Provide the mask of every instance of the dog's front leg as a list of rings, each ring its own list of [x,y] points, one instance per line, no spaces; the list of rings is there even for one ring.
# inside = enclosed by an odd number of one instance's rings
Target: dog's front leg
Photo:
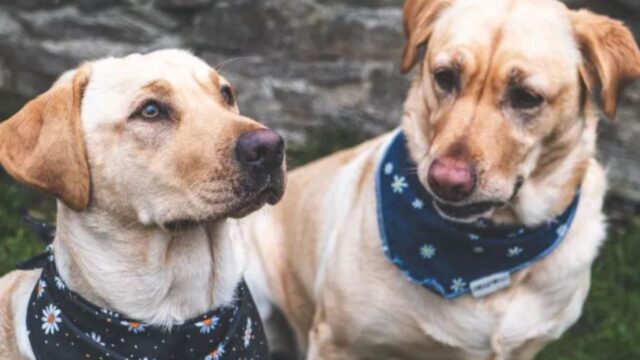
[[[350,353],[350,349],[347,338],[338,334],[339,330],[333,328],[331,323],[327,317],[324,307],[326,305],[319,301],[316,308],[311,328],[308,335],[308,341],[307,360],[352,360],[356,358]]]
[[[542,350],[549,341],[549,339],[536,338],[538,339],[532,339],[528,341],[521,346],[513,352],[511,358],[518,360],[533,360],[538,353]]]
[[[345,343],[346,339],[336,339],[330,324],[325,321],[315,322],[309,333],[309,345],[306,360],[343,360],[354,359],[354,357],[348,354],[348,348]]]

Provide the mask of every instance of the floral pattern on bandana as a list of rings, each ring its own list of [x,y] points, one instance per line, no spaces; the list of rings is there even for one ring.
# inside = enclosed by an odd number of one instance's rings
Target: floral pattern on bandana
[[[491,224],[488,220],[482,219],[471,225],[460,225],[442,218],[434,207],[433,199],[420,182],[407,150],[405,135],[399,130],[392,138],[376,172],[376,188],[378,221],[382,242],[381,247],[387,258],[410,280],[448,299],[455,298],[474,290],[473,284],[500,274],[510,274],[526,267],[547,255],[557,247],[569,230],[579,202],[579,192],[564,213],[538,228],[510,227]]]
[[[243,281],[237,286],[235,300],[226,307],[222,307],[196,318],[174,326],[169,330],[130,319],[115,311],[95,306],[68,288],[56,271],[52,248],[48,252],[26,262],[33,268],[42,267],[43,271],[30,297],[27,313],[28,336],[37,360],[63,359],[134,359],[157,360],[184,359],[211,360],[242,359],[269,359],[269,352],[262,324],[249,290]]]

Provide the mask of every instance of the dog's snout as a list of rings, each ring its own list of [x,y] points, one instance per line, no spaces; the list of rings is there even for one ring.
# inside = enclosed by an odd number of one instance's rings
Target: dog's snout
[[[469,197],[474,191],[476,184],[476,173],[475,168],[465,161],[449,157],[436,159],[429,168],[428,177],[428,182],[431,189],[437,196],[446,201],[460,201]]]
[[[236,149],[236,155],[239,161],[243,164],[259,171],[270,172],[280,168],[284,157],[284,141],[282,137],[274,131],[267,129],[262,129],[245,133],[241,135],[237,142]]]

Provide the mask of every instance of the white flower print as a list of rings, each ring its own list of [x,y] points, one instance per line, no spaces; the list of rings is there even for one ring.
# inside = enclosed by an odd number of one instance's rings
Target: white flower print
[[[567,224],[563,224],[557,228],[556,233],[559,239],[565,236],[569,228]]]
[[[436,253],[436,249],[433,245],[429,244],[424,244],[420,249],[420,254],[422,258],[427,259],[431,259]]]
[[[419,210],[423,209],[424,205],[424,202],[421,200],[417,198],[416,197],[412,203],[412,207],[417,210]]]
[[[484,248],[481,246],[477,246],[473,247],[473,252],[477,254],[481,254],[484,253]]]
[[[101,308],[101,312],[106,315],[110,317],[117,318],[119,317],[119,314],[116,312],[103,308]]]
[[[520,255],[523,251],[524,250],[520,247],[517,246],[510,248],[508,250],[507,256],[510,257],[516,257]]]
[[[384,172],[386,175],[390,175],[393,171],[394,167],[393,163],[390,163],[390,162],[386,164],[384,168]]]
[[[56,276],[55,276],[54,280],[55,280],[56,287],[61,290],[63,290],[67,287],[66,286],[60,277]]]
[[[244,347],[247,348],[250,344],[252,333],[252,322],[251,318],[248,318],[247,321],[246,327],[244,333],[243,339]]]
[[[476,234],[473,233],[469,233],[468,236],[470,240],[475,241],[479,240],[480,238],[480,236]]]
[[[102,346],[105,346],[105,344],[102,340],[100,335],[94,332],[91,332],[89,336],[94,342]]]
[[[455,292],[456,293],[460,292],[464,290],[466,286],[466,284],[462,278],[457,278],[452,280],[451,290]]]
[[[216,315],[212,317],[196,323],[195,325],[200,328],[200,333],[202,334],[206,334],[210,333],[210,331],[214,330],[217,325],[219,321],[219,319]]]
[[[396,175],[394,175],[394,179],[391,185],[393,192],[399,194],[403,193],[404,189],[408,187],[405,177]]]
[[[525,230],[524,228],[519,228],[517,231],[510,233],[506,236],[513,238],[513,237],[517,237],[524,234]]]
[[[57,325],[63,321],[60,317],[61,312],[54,304],[50,304],[42,311],[43,315],[41,319],[43,323],[41,328],[45,331],[45,335],[50,334],[52,335],[59,331],[59,326]]]
[[[134,321],[121,321],[121,325],[127,326],[128,327],[128,331],[132,332],[135,334],[146,331],[145,330],[145,326],[142,324],[138,322]]]
[[[204,360],[220,360],[225,351],[223,342],[222,344],[221,342],[217,347],[216,349],[206,356]]]
[[[37,296],[38,299],[42,297],[47,286],[46,282],[44,280],[40,279],[37,284],[36,290]]]
[[[46,252],[50,253],[51,254],[47,257],[50,262],[52,262],[54,261],[53,250],[53,244],[48,244],[46,248]]]
[[[487,219],[481,218],[477,220],[476,221],[476,226],[484,229],[489,227],[490,223]]]

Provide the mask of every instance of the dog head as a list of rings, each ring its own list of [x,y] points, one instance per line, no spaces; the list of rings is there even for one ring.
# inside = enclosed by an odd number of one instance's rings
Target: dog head
[[[50,90],[29,103],[13,117],[0,125],[0,163],[19,181],[54,195],[70,208],[78,212],[87,211],[107,212],[127,222],[139,222],[171,229],[191,224],[243,216],[267,203],[273,204],[279,200],[284,190],[284,143],[280,136],[256,122],[239,114],[232,87],[226,79],[199,59],[183,51],[165,50],[143,55],[136,54],[121,58],[110,58],[86,64],[62,76]]]
[[[544,182],[547,191],[558,191],[556,202],[567,205],[581,181],[594,151],[598,107],[610,118],[615,117],[618,95],[622,89],[640,76],[640,53],[631,33],[622,23],[587,11],[572,11],[556,0],[406,0],[404,10],[404,22],[407,41],[402,62],[402,71],[407,72],[420,62],[405,108],[404,127],[421,182],[436,198],[436,206],[443,216],[460,221],[469,221],[498,214],[515,201],[522,186],[532,188]],[[517,214],[526,224],[547,220],[557,209],[545,208],[536,214]]]

